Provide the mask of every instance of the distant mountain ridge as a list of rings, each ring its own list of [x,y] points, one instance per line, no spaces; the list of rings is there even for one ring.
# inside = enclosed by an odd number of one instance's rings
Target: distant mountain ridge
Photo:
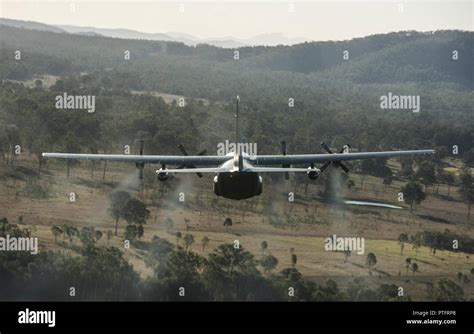
[[[207,44],[219,47],[228,48],[235,48],[249,46],[257,46],[262,45],[266,46],[287,45],[292,45],[307,41],[302,38],[289,38],[280,33],[260,34],[246,39],[236,38],[231,36],[220,38],[201,38],[185,33],[178,32],[156,33],[148,33],[127,29],[121,29],[99,28],[88,26],[58,25],[50,25],[37,22],[16,20],[3,18],[0,18],[0,24],[13,27],[35,30],[76,34],[87,36],[102,36],[126,39],[138,39],[160,41],[172,41],[181,42],[189,46],[194,46],[198,44]]]
[[[200,38],[189,34],[177,32],[157,33],[147,33],[126,29],[110,29],[90,27],[84,27],[64,25],[58,25],[57,27],[70,33],[78,33],[86,31],[109,37],[129,39],[142,39],[149,40],[172,41],[181,42],[192,47],[198,44],[207,44],[219,47],[230,48],[249,46],[261,46],[292,45],[307,41],[301,38],[288,38],[281,33],[261,34],[246,39],[236,38],[231,36],[219,38]]]
[[[66,31],[58,27],[51,25],[40,23],[39,22],[27,21],[16,20],[4,18],[0,18],[0,24],[3,25],[19,28],[34,30],[47,31],[59,33],[66,33]]]
[[[291,46],[255,47],[240,47],[240,60],[235,62],[232,50],[205,44],[190,46],[174,40],[178,37],[192,39],[191,35],[172,33],[172,41],[164,41],[164,34],[154,34],[157,41],[149,40],[113,38],[104,36],[87,28],[74,34],[66,32],[59,34],[32,23],[16,23],[15,27],[3,25],[0,19],[0,41],[3,47],[1,54],[21,49],[25,51],[25,55],[39,55],[32,63],[7,66],[11,59],[5,56],[0,66],[0,76],[11,79],[27,78],[33,73],[57,75],[86,72],[96,69],[123,68],[123,50],[133,50],[133,66],[139,67],[145,76],[152,68],[169,77],[168,68],[185,68],[196,80],[207,77],[210,72],[235,76],[248,72],[258,72],[273,76],[301,74],[308,75],[304,80],[322,79],[361,84],[400,84],[457,85],[459,89],[473,89],[474,49],[474,31],[445,31],[427,32],[407,31],[375,35],[343,41],[308,42]],[[113,29],[115,33],[125,36],[135,32],[122,29]],[[142,78],[136,78],[136,90],[141,84]]]

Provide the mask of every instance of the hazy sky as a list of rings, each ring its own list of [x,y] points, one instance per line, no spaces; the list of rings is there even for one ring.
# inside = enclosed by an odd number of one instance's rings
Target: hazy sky
[[[280,32],[290,37],[302,37],[309,40],[337,40],[401,30],[413,30],[428,31],[442,29],[452,29],[473,30],[473,1],[419,1],[415,0],[403,2],[395,1],[347,1],[343,2],[327,1],[227,1],[212,2],[192,1],[61,1],[22,1],[0,0],[0,17],[33,21],[51,24],[61,24],[107,28],[124,28],[147,32],[182,32],[203,38],[233,36],[239,38],[245,38],[259,34]]]

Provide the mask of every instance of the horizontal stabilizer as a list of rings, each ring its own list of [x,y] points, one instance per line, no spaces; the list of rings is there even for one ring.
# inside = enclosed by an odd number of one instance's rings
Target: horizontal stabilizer
[[[286,172],[320,172],[320,170],[318,169],[298,168],[294,168],[288,167],[290,168],[282,167],[250,167],[244,169],[243,172],[254,172],[263,173],[267,172],[271,173]]]
[[[156,173],[217,173],[230,172],[230,170],[226,168],[223,168],[218,167],[214,168],[191,168],[171,169],[157,170]]]

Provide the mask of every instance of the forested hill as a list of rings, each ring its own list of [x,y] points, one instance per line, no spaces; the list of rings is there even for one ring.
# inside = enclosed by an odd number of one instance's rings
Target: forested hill
[[[277,153],[280,140],[287,140],[294,153],[314,152],[318,142],[325,140],[336,146],[349,143],[358,149],[444,148],[447,153],[455,143],[464,155],[474,147],[473,88],[474,32],[444,31],[432,33],[405,32],[371,36],[348,41],[305,43],[293,46],[261,47],[247,47],[236,49],[225,49],[207,45],[189,46],[175,42],[132,40],[95,36],[84,36],[0,26],[0,77],[3,81],[0,91],[0,127],[12,124],[29,124],[22,136],[34,138],[38,133],[53,134],[54,144],[65,151],[70,137],[64,134],[64,123],[82,148],[67,147],[68,151],[88,151],[93,136],[95,151],[100,143],[131,143],[139,132],[146,131],[151,139],[148,150],[158,153],[176,153],[177,143],[189,143],[191,150],[198,151],[200,143],[209,148],[226,139],[233,130],[233,101],[238,93],[242,101],[242,139],[258,143],[261,153]],[[51,102],[57,94],[63,92],[97,95],[97,112],[91,117],[81,113],[58,113]],[[403,110],[381,110],[380,97],[389,93],[420,96],[421,108],[419,113]],[[187,106],[181,109],[149,95],[137,95],[135,91],[168,93],[209,100],[209,105],[189,100]],[[56,75],[62,77],[51,89],[21,87],[3,80],[26,80],[42,74]],[[37,148],[38,152],[54,149],[46,135]],[[21,59],[15,59],[16,51],[21,51]],[[344,51],[348,51],[349,60],[343,59]],[[294,99],[294,106],[288,106],[289,99]],[[130,59],[124,57],[130,51]],[[454,50],[458,58],[453,60]]]
[[[322,42],[306,43],[284,48],[276,48],[250,60],[256,65],[273,70],[286,70],[306,73],[334,69],[330,74],[330,77],[347,78],[362,82],[393,82],[395,78],[397,82],[410,81],[436,81],[440,80],[457,82],[469,85],[472,73],[473,63],[472,53],[474,44],[474,34],[469,32],[453,31],[441,31],[433,33],[405,32],[376,35],[339,42]],[[454,50],[463,55],[455,62],[451,57]],[[346,51],[346,59],[342,58]]]
[[[225,49],[207,45],[189,46],[175,42],[168,42],[118,39],[98,36],[83,36],[0,26],[0,37],[2,60],[0,72],[1,78],[17,79],[26,78],[33,74],[44,73],[61,75],[116,67],[124,64],[123,52],[130,49],[132,62],[136,65],[153,63],[153,67],[158,67],[168,61],[171,56],[175,62],[183,61],[189,66],[226,64],[229,69],[284,71],[300,73],[316,73],[325,78],[363,83],[438,83],[442,82],[459,85],[468,89],[473,89],[474,47],[474,32],[442,31],[430,33],[404,32],[376,35],[346,41],[305,43],[292,46],[262,47],[245,47],[237,49]],[[10,55],[13,50],[23,50],[28,64],[16,62],[16,66],[10,66],[14,60]],[[235,50],[239,52],[239,60],[235,59]],[[453,52],[457,53],[458,58],[453,61]]]

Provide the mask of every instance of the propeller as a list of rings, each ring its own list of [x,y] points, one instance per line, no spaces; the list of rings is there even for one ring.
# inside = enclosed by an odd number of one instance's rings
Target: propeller
[[[188,156],[188,153],[184,146],[181,143],[179,146],[178,144],[178,149],[181,151],[184,156]],[[179,169],[184,168],[195,168],[197,167],[193,165],[189,165],[187,166],[182,165],[178,167]],[[207,150],[205,149],[198,153],[198,156],[202,156],[207,154]],[[203,174],[199,172],[196,173],[199,178],[203,178]]]
[[[316,180],[319,176],[321,172],[321,170],[317,170],[314,165],[314,163],[311,163],[309,168],[308,169],[308,175],[309,179],[314,180]]]
[[[141,181],[143,178],[144,172],[143,174],[145,163],[141,162],[142,163],[136,163],[136,166],[138,170],[139,174],[138,176]],[[143,155],[144,143],[143,139],[138,142],[140,143],[139,154],[141,156]]]
[[[329,161],[322,165],[320,169],[322,173],[328,167],[332,164],[335,168],[339,168],[339,167],[344,170],[344,172],[348,173],[350,171],[349,170],[342,162],[338,161]],[[322,148],[330,154],[334,154],[333,153],[329,147],[323,142],[320,144],[321,148]],[[338,153],[343,153],[351,147],[349,145],[345,145],[341,151]]]
[[[287,150],[286,141],[281,141],[281,151],[283,156],[286,156],[287,152]],[[290,165],[288,164],[282,164],[282,168],[290,168]],[[285,179],[288,180],[289,180],[289,172],[285,172]]]
[[[164,181],[168,179],[168,172],[166,170],[166,164],[162,164],[160,169],[158,173],[158,178],[160,181]]]

